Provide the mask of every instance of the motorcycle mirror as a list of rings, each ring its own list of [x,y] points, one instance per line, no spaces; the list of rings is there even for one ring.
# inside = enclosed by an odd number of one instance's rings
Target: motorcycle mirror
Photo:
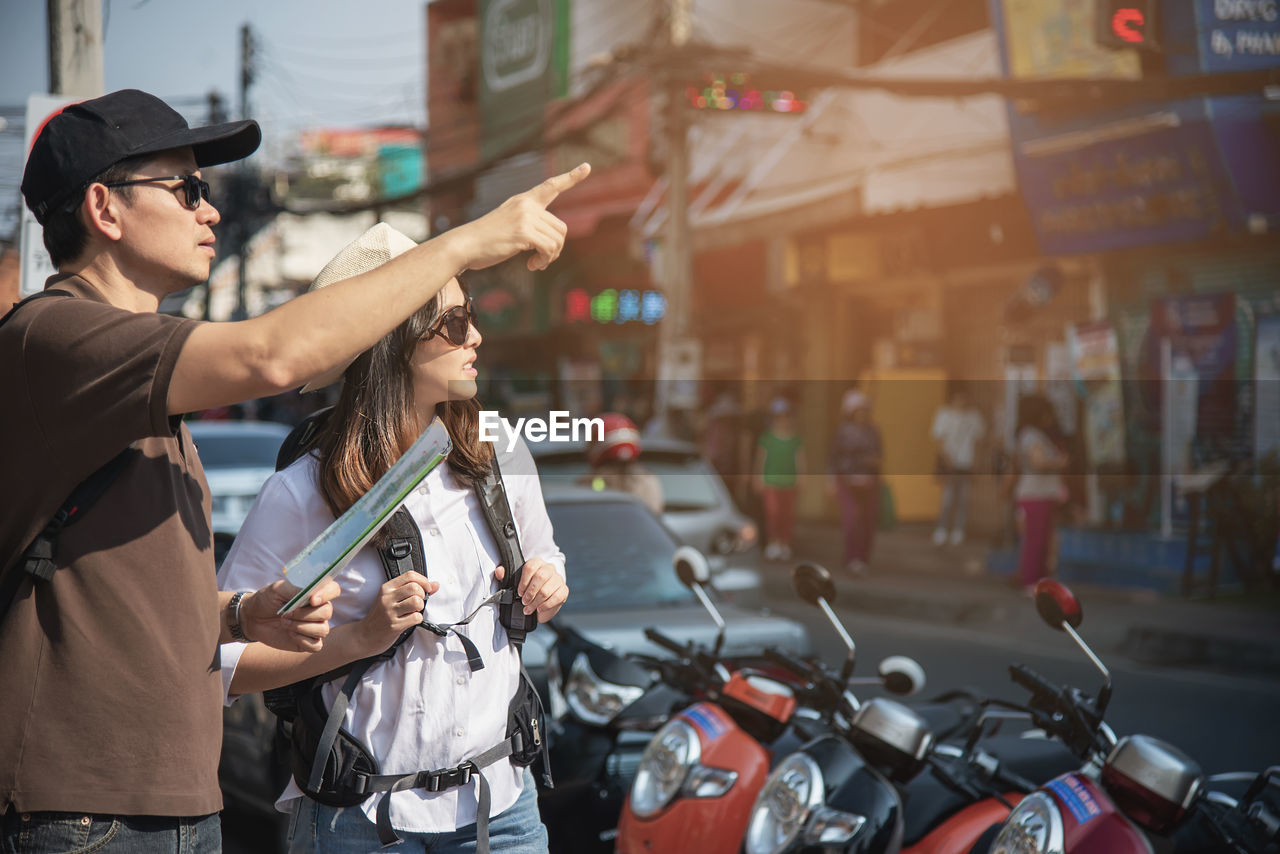
[[[680,546],[673,555],[673,564],[677,577],[687,587],[692,588],[696,585],[709,583],[710,579],[710,569],[707,560],[696,548],[689,546]]]
[[[673,556],[673,563],[677,576],[682,583],[693,591],[718,628],[717,638],[713,650],[715,655],[719,655],[725,639],[726,625],[721,615],[704,588],[710,581],[710,567],[704,555],[693,546],[680,546]]]
[[[885,689],[892,693],[903,696],[910,696],[922,691],[926,683],[925,671],[917,661],[907,656],[893,655],[882,660],[878,668],[878,672]]]
[[[1050,579],[1040,579],[1034,589],[1034,599],[1036,608],[1040,616],[1051,628],[1064,631],[1065,624],[1078,629],[1083,619],[1082,608],[1079,602],[1069,589],[1057,581]]]
[[[792,571],[793,588],[800,599],[811,605],[818,606],[821,599],[829,603],[835,602],[836,592],[834,583],[829,572],[820,565],[813,563],[800,563],[795,566]]]
[[[1109,670],[1075,630],[1083,620],[1082,606],[1072,592],[1064,585],[1052,579],[1040,579],[1034,589],[1034,599],[1037,610],[1044,621],[1052,628],[1066,632],[1100,672],[1105,680],[1099,692],[1096,706],[1100,713],[1106,709],[1111,696],[1112,685]]]

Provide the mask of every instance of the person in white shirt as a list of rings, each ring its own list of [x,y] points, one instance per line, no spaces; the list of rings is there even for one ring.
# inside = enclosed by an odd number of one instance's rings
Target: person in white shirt
[[[368,546],[335,576],[344,594],[335,601],[333,628],[321,652],[311,655],[280,653],[249,643],[223,652],[223,676],[230,696],[286,685],[387,650],[403,632],[425,621],[443,625],[463,619],[495,592],[505,570],[471,484],[486,474],[496,452],[526,562],[518,591],[526,613],[550,620],[568,598],[563,556],[555,544],[533,461],[525,445],[487,444],[479,441],[475,361],[481,339],[464,288],[453,278],[431,302],[347,366],[339,400],[307,453],[265,483],[220,572],[227,589],[257,586],[255,579],[277,577],[285,564],[372,485],[437,416],[447,425],[454,446],[446,464],[434,469],[404,503],[421,532],[427,577],[411,570],[389,581],[377,552]],[[442,635],[416,630],[390,660],[372,666],[360,680],[341,725],[374,753],[383,775],[454,768],[506,739],[509,705],[520,683],[520,659],[492,605],[481,607],[470,622]],[[385,850],[476,851],[485,834],[477,827],[479,780],[433,793],[419,787],[374,794],[355,807],[329,807],[309,798],[292,779],[277,800],[277,808],[293,814],[288,850],[349,853],[379,850],[376,813],[383,798],[390,797],[389,822],[403,842]],[[487,833],[492,849],[522,854],[547,851],[547,835],[539,817],[532,774],[504,758],[482,770],[491,796]],[[376,266],[414,243],[381,223],[333,260],[314,286]],[[480,652],[484,667],[473,671],[458,633],[466,636]],[[328,705],[336,697],[341,679],[327,683],[321,694]],[[336,380],[337,372],[308,384],[315,389]]]
[[[932,436],[938,444],[936,473],[941,482],[943,492],[940,511],[933,537],[935,545],[944,545],[949,540],[951,544],[958,545],[964,541],[971,479],[975,464],[978,444],[986,432],[984,420],[963,385],[955,384],[952,389],[949,401],[936,412],[932,427]]]

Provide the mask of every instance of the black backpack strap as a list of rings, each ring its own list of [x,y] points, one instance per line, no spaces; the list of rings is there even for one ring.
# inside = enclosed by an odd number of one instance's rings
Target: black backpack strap
[[[432,792],[442,791],[469,783],[474,779],[477,786],[477,854],[490,854],[488,826],[491,804],[490,788],[481,770],[522,749],[522,736],[516,734],[454,768],[357,778],[360,792],[388,792],[378,804],[376,825],[379,839],[384,847],[403,841],[390,823],[390,799],[394,792],[417,788]]]
[[[281,444],[275,463],[275,470],[280,471],[287,467],[311,449],[319,432],[327,421],[334,407],[330,406],[316,411],[307,416],[295,426]]]
[[[132,445],[118,454],[76,486],[41,532],[35,537],[0,583],[0,620],[6,615],[25,578],[29,577],[36,581],[50,581],[56,566],[57,541],[62,530],[80,520],[88,509],[103,495],[127,465],[139,453]],[[45,296],[52,292],[43,292],[34,296]]]
[[[382,532],[384,540],[377,550],[389,580],[406,572],[412,570],[426,577],[424,549],[419,528],[406,507],[400,506],[384,525]],[[454,630],[456,626],[467,625],[481,608],[493,601],[492,596],[464,619],[453,623],[439,624],[425,620],[416,627],[428,630],[440,637],[444,637],[452,631],[462,645],[467,656],[469,669],[473,672],[483,668],[484,664],[478,649],[472,640],[465,635]],[[410,628],[397,639],[392,651],[407,639],[414,631]]]
[[[50,289],[33,294],[12,305],[9,311],[4,314],[0,319],[0,326],[9,320],[16,311],[27,304],[43,298],[55,296],[73,297],[74,295],[67,291],[58,289]]]
[[[490,469],[484,478],[475,485],[475,491],[483,514],[498,547],[505,571],[498,601],[499,620],[507,631],[510,642],[520,650],[527,634],[536,629],[538,622],[537,614],[525,614],[517,591],[523,566],[525,561],[495,452]]]

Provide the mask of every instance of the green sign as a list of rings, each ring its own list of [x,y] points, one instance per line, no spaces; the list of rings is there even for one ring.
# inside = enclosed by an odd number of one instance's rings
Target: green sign
[[[547,101],[567,95],[568,57],[568,0],[480,0],[480,80],[481,154],[486,159],[501,156],[533,135],[540,134]]]

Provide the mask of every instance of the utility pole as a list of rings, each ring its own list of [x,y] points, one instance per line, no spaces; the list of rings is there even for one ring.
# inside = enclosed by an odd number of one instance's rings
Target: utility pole
[[[251,187],[250,173],[246,162],[242,159],[238,165],[234,183],[237,215],[236,227],[238,251],[238,274],[236,306],[232,317],[236,320],[243,320],[248,318],[247,295],[247,278],[249,230]],[[249,119],[249,88],[254,81],[254,42],[249,23],[244,23],[240,30],[240,64],[239,119]]]
[[[49,61],[49,90],[51,94],[91,97],[103,94],[104,85],[101,0],[47,0],[48,47]]]
[[[207,123],[211,125],[226,122],[228,118],[222,94],[215,90],[210,90],[207,95],[208,112],[207,117]],[[211,284],[207,282],[204,294],[203,319],[207,321],[212,319],[211,313],[212,303],[212,291]]]
[[[667,221],[661,258],[660,278],[667,300],[667,312],[659,328],[658,345],[657,385],[654,402],[656,415],[666,418],[673,408],[672,394],[678,379],[690,379],[690,369],[697,372],[700,361],[690,331],[692,272],[692,253],[688,215],[688,189],[689,154],[687,139],[688,111],[684,102],[682,81],[678,75],[671,74],[664,81],[667,101],[666,140]],[[668,0],[668,48],[677,49],[688,43],[691,32],[691,0]]]

